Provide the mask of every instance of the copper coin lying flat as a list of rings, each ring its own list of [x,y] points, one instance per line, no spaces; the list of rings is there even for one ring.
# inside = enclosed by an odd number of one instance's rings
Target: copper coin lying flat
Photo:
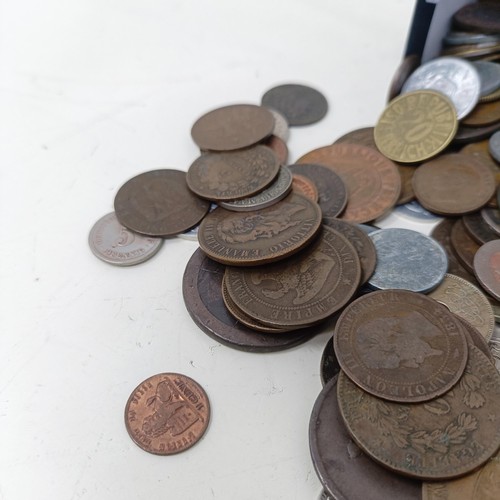
[[[196,225],[208,212],[210,205],[208,201],[201,199],[189,190],[186,183],[186,173],[178,170],[164,169],[142,173],[128,181],[119,189],[114,201],[115,212],[118,220],[121,224],[133,231],[150,236],[167,237],[182,233]]]
[[[498,300],[500,300],[500,239],[491,241],[481,246],[474,256],[474,271],[477,278],[483,288],[491,295]]]
[[[125,411],[125,422],[128,433],[132,439],[139,447],[148,452],[159,455],[172,455],[186,450],[198,442],[205,432],[208,426],[210,417],[210,407],[208,398],[202,387],[192,379],[184,375],[175,373],[161,373],[147,379],[134,389],[126,404]]]
[[[428,401],[446,392],[458,381],[464,370],[467,358],[467,345],[462,326],[447,309],[434,300],[415,292],[390,290],[374,292],[359,298],[348,306],[338,319],[334,337],[334,347],[341,367],[352,381],[371,394],[390,401],[409,402]]]

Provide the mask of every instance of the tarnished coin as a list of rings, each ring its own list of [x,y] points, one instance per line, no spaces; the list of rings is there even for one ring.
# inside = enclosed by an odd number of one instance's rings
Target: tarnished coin
[[[471,238],[466,230],[462,220],[458,219],[454,224],[451,231],[451,239],[452,247],[457,257],[466,270],[472,274],[474,273],[473,268],[473,259],[475,254],[479,248],[479,245]]]
[[[478,104],[470,114],[461,121],[461,126],[474,127],[483,127],[494,126],[500,122],[500,100],[483,103]]]
[[[476,286],[465,280],[457,276],[451,274],[447,274],[440,286],[430,293],[428,296],[445,305],[450,311],[464,319],[477,329],[487,341],[491,338],[494,327],[494,316],[492,308],[486,297]]]
[[[402,205],[398,205],[394,210],[394,213],[400,214],[400,215],[421,221],[432,222],[440,221],[440,217],[427,210],[417,201],[411,201]]]
[[[490,138],[488,144],[489,148],[489,152],[494,159],[498,162],[500,162],[500,131],[496,131]]]
[[[433,289],[441,283],[447,270],[448,263],[445,251],[434,239],[416,231],[400,228],[388,228],[373,232],[369,236],[376,247],[377,263],[374,272],[368,281],[369,286],[376,290],[399,289],[425,293]]]
[[[374,136],[377,147],[384,155],[393,160],[405,163],[414,163],[426,160],[437,155],[450,143],[457,131],[458,123],[454,106],[448,98],[440,93],[428,90],[421,90],[399,96],[390,102],[380,117],[375,127]]]
[[[465,228],[471,237],[480,245],[496,239],[499,237],[490,227],[485,221],[480,212],[474,212],[474,213],[463,216],[462,220]]]
[[[459,215],[473,212],[484,206],[493,195],[496,188],[495,179],[489,167],[473,156],[460,153],[446,154],[427,162],[419,167],[416,171],[412,181],[415,194],[419,202],[427,209],[434,213],[446,215]]]
[[[167,237],[182,233],[199,223],[209,210],[210,203],[193,194],[186,184],[186,173],[178,170],[162,169],[147,172],[140,174],[126,182],[119,190],[114,201],[115,212],[119,222],[130,230],[150,236]]]
[[[500,237],[500,210],[492,208],[483,208],[481,211],[481,215],[484,220],[489,227]]]
[[[497,36],[500,31],[500,4],[494,0],[489,1],[483,1],[476,3],[471,3],[462,7],[454,14],[452,18],[454,26],[460,29],[483,33],[491,33]]]
[[[286,143],[288,141],[290,132],[289,129],[289,125],[286,119],[283,114],[276,110],[271,108],[268,108],[275,120],[275,122],[272,134],[273,135],[279,138]]]
[[[498,300],[500,300],[500,239],[483,244],[476,253],[473,262],[475,275],[482,287],[492,296]]]
[[[387,100],[390,101],[396,97],[400,94],[402,89],[405,82],[414,71],[418,68],[421,63],[421,59],[419,55],[415,54],[410,54],[405,57],[400,64],[395,73],[391,81],[389,89],[388,96]]]
[[[186,240],[198,242],[198,234],[199,224],[198,224],[192,228],[191,229],[177,235],[178,238],[184,239]],[[218,205],[214,203],[211,203],[209,209],[209,213],[219,207],[218,206]]]
[[[328,340],[323,351],[320,366],[320,374],[323,387],[340,372],[340,367],[333,346],[333,337]]]
[[[396,203],[398,205],[403,205],[408,203],[414,200],[415,196],[412,184],[413,177],[416,170],[413,166],[409,166],[401,164],[398,164],[397,167],[401,177],[401,192],[399,197]]]
[[[198,235],[200,247],[210,257],[224,264],[238,266],[252,266],[276,261],[289,256],[306,246],[317,233],[321,224],[321,210],[317,204],[306,198],[292,192],[286,198],[270,207],[250,212],[234,212],[219,208],[207,215],[200,226]]]
[[[141,235],[130,231],[119,223],[114,212],[104,216],[95,223],[89,234],[89,246],[96,257],[106,262],[120,266],[129,266],[138,264],[144,262],[155,255],[160,248],[163,241],[161,238],[154,238]]]
[[[275,123],[275,119],[269,110],[263,107],[250,104],[238,104],[218,108],[207,113],[196,121],[191,130],[191,134],[194,141],[202,150],[227,151],[244,148],[256,144],[272,134]]]
[[[229,201],[252,196],[270,185],[276,177],[280,169],[280,164],[274,152],[266,146],[259,145],[254,147],[243,150],[231,152],[213,153],[204,154],[195,160],[189,168],[186,179],[189,189],[200,197],[216,201]]]
[[[297,193],[302,195],[318,203],[319,196],[317,188],[311,179],[305,176],[298,174],[293,174],[292,179],[292,190]]]
[[[337,397],[337,379],[335,378],[326,384],[316,400],[312,412],[309,425],[309,439],[311,456],[313,464],[319,479],[326,491],[332,498],[340,500],[356,500],[360,499],[379,500],[395,499],[400,500],[421,500],[421,483],[417,481],[393,473],[382,467],[365,454],[352,440],[348,434],[340,412]]]
[[[467,321],[461,317],[455,314],[455,316],[460,322],[464,328],[464,332],[466,335],[468,344],[472,344],[476,346],[488,359],[494,366],[495,360],[490,350],[489,344],[479,331]]]
[[[376,147],[374,136],[374,127],[366,127],[362,128],[356,129],[345,134],[336,140],[333,144],[344,143],[344,142],[358,144],[374,148]]]
[[[361,274],[361,270],[356,251],[346,238],[339,233],[327,227],[323,227],[320,236],[303,251],[279,263],[255,268],[242,268],[228,267],[226,271],[226,283],[230,295],[237,306],[252,317],[265,324],[278,327],[310,325],[320,321],[340,310],[351,298],[357,289]]]
[[[324,165],[331,169],[341,177],[347,187],[348,193],[348,199],[346,208],[339,217],[350,222],[362,223],[371,221],[387,213],[396,203],[399,197],[401,189],[401,177],[394,163],[386,158],[374,148],[351,143],[339,143],[316,149],[302,156],[297,163],[312,163]]]
[[[412,477],[423,479],[442,480],[461,476],[476,469],[494,455],[500,445],[500,427],[497,422],[500,411],[500,375],[489,361],[476,347],[471,345],[464,375],[454,388],[435,400],[419,403],[406,404],[383,401],[361,390],[341,370],[338,381],[338,399],[341,413],[350,434],[360,447],[375,460],[394,471]]]
[[[334,337],[334,348],[340,365],[350,379],[364,390],[377,397],[392,401],[407,402],[429,401],[447,392],[460,378],[465,368],[467,357],[467,344],[462,325],[449,311],[435,300],[414,292],[389,290],[371,293],[358,298],[345,309],[337,321]]]
[[[210,406],[208,398],[202,387],[190,377],[176,373],[161,373],[153,376],[145,380],[135,388],[128,400],[125,409],[125,422],[127,430],[131,438],[139,447],[148,452],[159,455],[172,455],[186,450],[198,442],[205,432],[208,426],[210,417]]]
[[[264,140],[262,144],[270,148],[275,154],[279,161],[280,165],[286,165],[288,162],[288,148],[286,144],[282,139],[275,135],[271,135],[268,139]]]
[[[472,63],[478,72],[480,79],[480,96],[483,97],[488,95],[500,88],[500,65],[489,61],[472,61]]]
[[[482,127],[475,127],[460,125],[453,139],[453,144],[461,144],[488,139],[491,135],[493,133],[500,130],[500,122],[488,126]]]
[[[266,92],[262,98],[262,105],[266,107],[275,109],[284,115],[290,125],[305,125],[314,123],[322,119],[325,115],[328,109],[328,104],[325,97],[318,91],[308,86],[296,84],[286,84],[274,87]]]

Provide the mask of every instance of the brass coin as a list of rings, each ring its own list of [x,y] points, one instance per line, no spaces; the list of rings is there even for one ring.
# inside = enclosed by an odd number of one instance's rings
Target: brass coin
[[[467,344],[462,325],[445,307],[427,296],[414,292],[389,290],[370,293],[355,300],[344,310],[337,322],[334,337],[334,347],[340,366],[354,383],[371,394],[390,401],[413,402],[429,401],[447,392],[460,378],[465,368],[467,357]]]
[[[420,403],[406,404],[383,401],[361,390],[341,371],[338,380],[338,399],[341,413],[349,433],[360,447],[376,461],[398,473],[419,479],[442,480],[461,476],[476,469],[494,455],[500,445],[500,427],[498,423],[500,412],[500,374],[479,349],[470,344],[467,365],[463,376],[453,389],[435,400]]]
[[[303,251],[279,263],[255,268],[240,268],[228,267],[226,281],[228,291],[235,304],[250,316],[267,325],[278,327],[302,326],[319,322],[341,309],[351,298],[357,289],[361,274],[361,270],[356,251],[346,238],[339,233],[327,227],[323,227],[320,235],[312,244]]]
[[[476,127],[486,127],[500,122],[500,100],[486,103],[478,104],[470,114],[461,121],[461,126]]]
[[[375,127],[374,136],[377,147],[384,155],[393,160],[405,163],[413,163],[423,161],[435,156],[445,148],[452,140],[457,130],[458,125],[455,108],[450,99],[438,92],[427,90],[421,90],[408,93],[400,96],[391,101],[383,112]]]
[[[252,196],[270,185],[276,177],[280,168],[279,162],[273,151],[267,147],[259,145],[245,150],[231,152],[211,153],[202,154],[189,168],[186,179],[189,188],[200,197],[216,201],[230,201]]]
[[[298,251],[308,244],[318,231],[321,224],[321,210],[317,204],[306,198],[292,192],[285,198],[272,206],[258,210],[246,212],[236,212],[218,208],[206,216],[200,226],[198,233],[200,247],[211,258],[224,264],[236,266],[253,266],[276,261],[289,256]]]
[[[475,275],[483,288],[492,296],[498,300],[500,300],[500,238],[482,245],[476,253],[473,262]]]
[[[313,201],[317,202],[319,197],[317,188],[312,180],[305,176],[298,174],[294,173],[292,177],[292,190],[297,193],[310,199]]]
[[[135,388],[128,400],[125,409],[125,420],[126,428],[131,438],[139,447],[148,452],[159,455],[170,455],[182,452],[194,445],[200,440],[208,427],[210,416],[210,406],[208,398],[202,387],[192,379],[184,375],[176,373],[161,373],[153,376],[145,380]]]
[[[473,266],[473,259],[475,254],[479,248],[479,245],[471,238],[466,230],[462,220],[460,218],[453,226],[451,232],[451,239],[452,247],[457,257],[466,270],[472,274],[474,273]]]
[[[297,163],[312,163],[326,166],[331,169],[341,177],[348,189],[348,199],[346,208],[339,217],[344,220],[357,223],[363,223],[371,221],[384,215],[395,205],[399,197],[401,189],[401,179],[398,171],[394,164],[375,149],[357,144],[349,143],[338,143],[311,151],[300,158]]]

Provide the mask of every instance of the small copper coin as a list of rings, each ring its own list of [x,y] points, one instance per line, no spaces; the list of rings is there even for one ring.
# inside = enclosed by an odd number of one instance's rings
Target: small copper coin
[[[210,406],[208,398],[202,387],[192,379],[184,375],[176,373],[161,373],[153,376],[145,380],[135,388],[128,400],[125,409],[125,422],[126,428],[131,438],[139,447],[148,452],[159,455],[171,455],[185,451],[199,441],[208,427],[210,416]]]
[[[331,169],[341,177],[347,187],[348,193],[348,200],[346,208],[340,216],[344,220],[359,223],[369,222],[387,213],[396,203],[399,197],[401,189],[401,177],[395,165],[375,149],[357,144],[349,143],[339,143],[313,150],[300,158],[297,163],[312,163],[324,165]]]
[[[319,195],[318,190],[315,184],[308,177],[298,174],[293,174],[292,179],[292,190],[297,193],[310,199],[313,201],[318,202]]]
[[[468,116],[462,120],[461,125],[469,127],[486,127],[500,122],[500,100],[491,102],[478,104]]]
[[[238,266],[253,266],[276,261],[289,256],[306,246],[319,230],[321,223],[321,211],[318,205],[304,197],[292,192],[286,198],[270,207],[248,212],[234,212],[219,208],[210,213],[201,223],[198,234],[200,247],[210,257],[224,264]]]
[[[473,260],[475,254],[479,248],[479,245],[471,238],[466,230],[462,220],[458,219],[454,224],[451,231],[451,239],[452,247],[457,257],[466,270],[472,274],[474,273],[473,266]]]
[[[474,256],[474,260],[473,262],[475,275],[483,288],[492,296],[498,300],[500,300],[500,240],[496,239],[481,246]]]
[[[415,194],[419,202],[427,209],[432,212],[444,215],[459,215],[473,212],[484,206],[493,195],[496,187],[494,176],[488,167],[474,156],[461,153],[443,155],[420,166],[416,171],[412,181]]]
[[[474,32],[498,34],[500,31],[500,4],[496,1],[483,1],[476,3],[472,3],[464,6],[454,13],[452,20],[455,27],[465,31],[470,31]]]
[[[115,212],[118,220],[122,225],[133,231],[150,236],[167,237],[182,233],[198,224],[208,211],[210,206],[209,202],[201,199],[190,191],[186,183],[186,173],[178,170],[163,169],[143,173],[129,180],[119,189],[114,201]]]
[[[417,402],[431,400],[447,392],[460,378],[465,368],[467,357],[467,345],[462,326],[445,307],[424,295],[412,292],[391,290],[370,293],[355,300],[343,312],[337,322],[334,337],[334,348],[341,367],[352,381],[369,393],[383,399],[402,402]]]
[[[194,141],[202,150],[227,151],[244,148],[256,144],[272,134],[275,123],[274,118],[270,111],[263,107],[249,104],[238,104],[218,108],[207,113],[196,121],[191,130],[191,134]]]

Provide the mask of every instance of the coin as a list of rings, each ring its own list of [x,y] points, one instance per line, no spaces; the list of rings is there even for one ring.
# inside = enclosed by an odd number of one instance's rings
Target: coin
[[[189,190],[186,183],[186,173],[178,170],[162,169],[147,172],[137,175],[125,183],[117,192],[114,202],[115,213],[119,222],[130,230],[150,236],[167,237],[181,233],[194,226],[205,216],[209,209],[210,203],[201,199]]]
[[[446,274],[440,286],[430,293],[428,296],[445,305],[450,311],[464,319],[477,329],[487,341],[491,338],[494,327],[494,316],[492,308],[486,297],[476,286],[465,280],[457,276],[450,274]]]
[[[466,31],[452,31],[454,30],[448,32],[446,36],[443,39],[443,44],[448,45],[476,44],[488,42],[493,42],[495,43],[500,42],[500,36],[496,35],[489,35],[485,34]]]
[[[500,88],[500,65],[489,61],[473,61],[472,63],[478,72],[480,79],[481,86],[480,87],[480,96],[483,97],[488,95]]]
[[[419,221],[435,222],[441,219],[441,218],[430,212],[423,207],[419,202],[414,200],[409,202],[402,205],[398,205],[393,212]]]
[[[92,228],[89,234],[89,246],[96,257],[106,262],[120,266],[129,266],[138,264],[144,262],[154,256],[160,248],[163,241],[161,238],[154,238],[141,235],[130,231],[119,223],[114,212],[111,212],[98,220]]]
[[[500,100],[483,103],[478,104],[468,116],[462,120],[461,125],[471,127],[486,127],[495,125],[500,122]]]
[[[452,18],[454,26],[460,29],[483,33],[491,33],[497,36],[500,31],[500,5],[495,1],[481,1],[483,2],[469,4],[462,7],[454,13]]]
[[[399,197],[401,189],[401,177],[393,162],[389,160],[375,149],[357,144],[349,143],[339,143],[319,148],[303,155],[296,163],[312,163],[324,165],[331,169],[341,177],[348,189],[348,199],[346,208],[339,217],[350,222],[362,223],[371,221],[387,213],[396,203]]]
[[[500,212],[498,209],[488,208],[483,208],[481,211],[481,215],[484,220],[488,225],[492,231],[494,231],[500,237]]]
[[[445,251],[434,239],[416,231],[400,228],[388,228],[373,232],[369,236],[372,240],[376,248],[377,262],[374,272],[368,281],[368,286],[378,290],[397,289],[410,290],[416,292],[427,292],[435,288],[442,280],[447,270],[448,263]]]
[[[491,135],[493,133],[500,129],[500,122],[483,127],[475,127],[460,125],[453,139],[453,144],[458,144],[469,143],[473,141],[477,141],[485,139],[488,139]]]
[[[262,105],[277,110],[284,115],[290,125],[305,125],[314,123],[322,119],[325,115],[328,109],[328,105],[324,96],[318,91],[308,86],[296,84],[284,84],[272,88],[265,93],[262,98]]]
[[[500,99],[500,89],[499,89],[494,92],[485,96],[481,97],[480,98],[479,102],[482,103],[495,101],[499,99]]]
[[[290,132],[289,129],[289,125],[286,119],[283,114],[276,110],[271,108],[268,108],[275,120],[274,129],[273,127],[272,135],[278,137],[286,143],[288,141]]]
[[[415,197],[413,188],[412,184],[412,180],[416,169],[412,166],[398,164],[397,167],[401,177],[401,192],[399,197],[396,203],[398,205],[403,205],[408,203],[412,201]]]
[[[310,419],[309,428],[309,439],[312,462],[320,481],[325,489],[333,498],[346,500],[353,499],[385,500],[389,499],[408,500],[421,500],[421,483],[417,481],[394,474],[378,464],[361,451],[348,434],[340,412],[337,397],[337,378],[334,378],[325,385],[315,402]]]
[[[194,241],[198,242],[198,234],[199,224],[198,224],[192,228],[191,229],[177,235],[178,238],[185,239],[185,240]],[[209,208],[209,212],[210,212],[218,208],[218,205],[214,203],[211,203]]]
[[[227,151],[244,148],[256,144],[271,135],[276,122],[270,111],[263,107],[249,104],[236,104],[215,109],[201,116],[194,124],[191,130],[191,134],[194,141],[202,150]]]
[[[444,95],[434,91],[426,90],[421,90],[401,95],[390,102],[381,115],[375,127],[374,136],[377,147],[384,155],[393,160],[405,163],[414,163],[426,160],[440,153],[451,141],[456,134],[458,125],[455,108],[450,100]]]
[[[362,145],[374,148],[376,146],[374,136],[374,127],[366,127],[362,128],[356,129],[345,134],[336,140],[333,144],[337,144],[346,142],[349,143],[353,143]]]
[[[461,219],[458,219],[452,227],[451,236],[451,243],[457,257],[466,270],[473,274],[473,259],[475,254],[479,248],[479,245],[469,236]]]
[[[376,461],[396,472],[420,479],[442,480],[458,477],[472,471],[487,461],[497,450],[500,445],[500,428],[497,421],[500,413],[500,375],[484,355],[474,346],[470,344],[468,360],[464,375],[455,387],[437,399],[421,403],[406,404],[383,401],[361,390],[341,370],[338,381],[338,399],[341,413],[349,433],[360,447]]]
[[[202,387],[190,377],[176,373],[161,373],[148,378],[135,388],[128,400],[125,409],[125,420],[126,428],[131,438],[139,447],[148,452],[159,455],[172,455],[186,450],[198,442],[205,432],[208,426],[210,417],[210,407],[208,398]]]
[[[489,148],[489,152],[494,159],[498,162],[500,162],[500,131],[496,131],[490,138],[488,144]]]
[[[463,216],[462,220],[465,228],[471,237],[480,245],[498,238],[498,236],[489,226],[485,221],[479,212],[475,212],[468,215]]]
[[[500,300],[500,239],[483,244],[476,253],[473,262],[475,275],[482,287],[492,296],[498,300]]]
[[[318,191],[314,183],[310,179],[305,176],[298,174],[293,174],[292,179],[292,188],[295,192],[304,196],[316,202],[318,201],[319,196]]]
[[[415,54],[410,54],[405,57],[400,64],[395,73],[391,81],[389,89],[388,96],[387,100],[390,101],[400,94],[403,86],[405,82],[412,73],[418,68],[421,63],[421,59],[419,55]]]
[[[320,236],[303,251],[281,262],[270,265],[253,268],[243,268],[227,267],[226,272],[226,282],[229,294],[237,306],[252,317],[265,324],[278,327],[300,326],[313,324],[325,319],[339,310],[349,301],[357,289],[361,274],[361,270],[356,251],[346,238],[339,233],[327,227],[323,227]]]
[[[320,371],[321,381],[323,386],[325,385],[338,374],[340,370],[340,366],[337,359],[333,346],[333,337],[328,340],[326,344],[322,354],[320,366]]]
[[[288,161],[288,148],[286,144],[282,139],[274,135],[272,135],[262,143],[271,149],[275,154],[279,161],[280,165],[286,165]]]
[[[488,359],[492,364],[495,364],[495,360],[490,350],[488,342],[486,340],[478,330],[467,321],[461,317],[455,314],[455,316],[460,322],[464,328],[464,333],[466,334],[467,340],[469,344],[471,343],[477,347]]]

